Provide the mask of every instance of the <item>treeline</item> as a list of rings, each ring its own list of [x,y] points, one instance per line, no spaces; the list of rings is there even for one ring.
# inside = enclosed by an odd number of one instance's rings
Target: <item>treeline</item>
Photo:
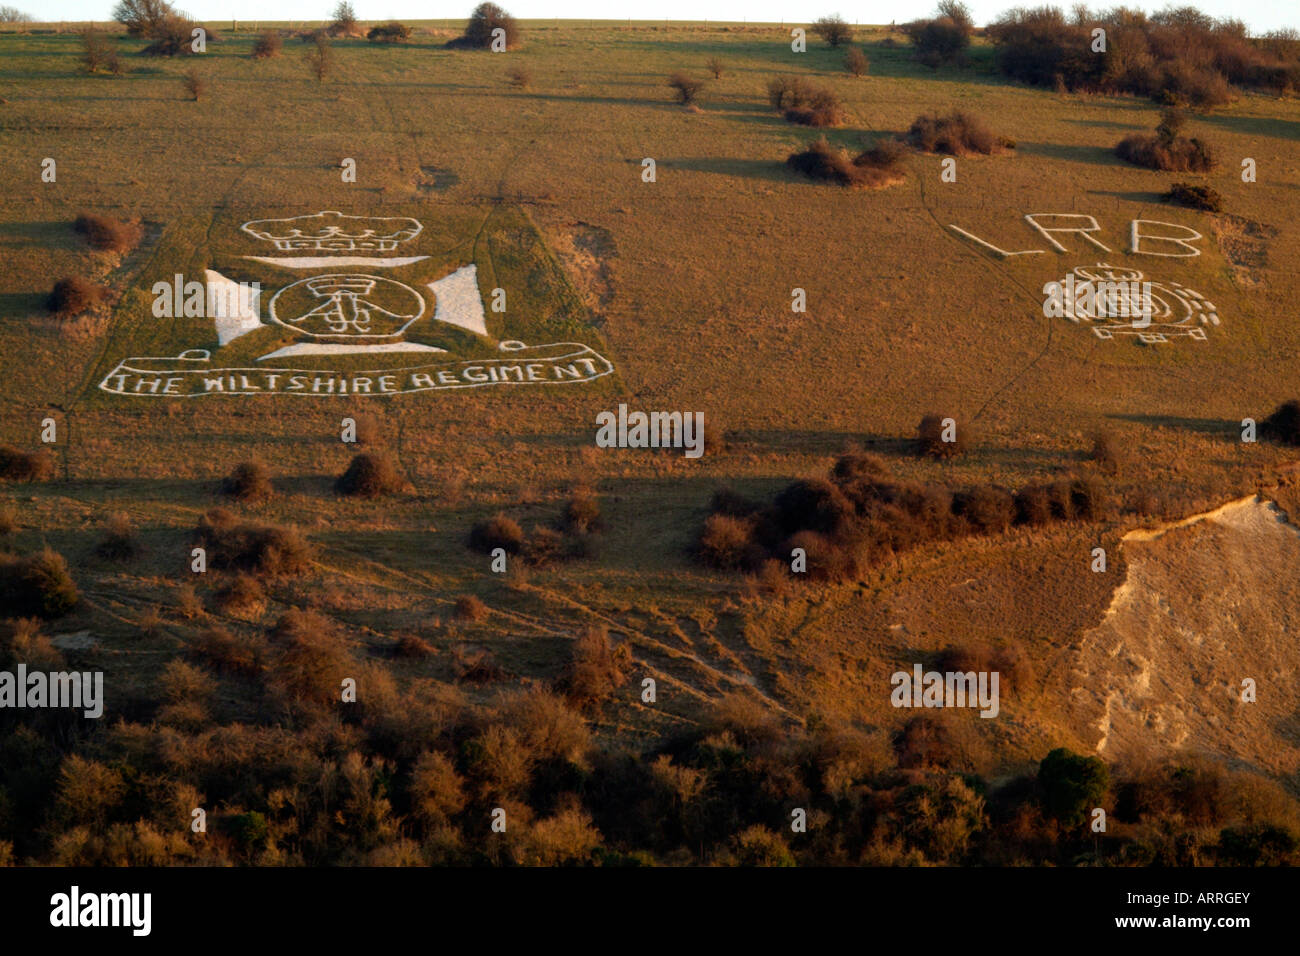
[[[883,459],[876,455],[855,453],[839,457],[827,478],[797,480],[782,490],[768,506],[724,490],[717,493],[696,544],[696,557],[709,566],[775,577],[785,576],[797,549],[806,557],[806,580],[843,580],[925,542],[1001,533],[1014,525],[1041,525],[1060,521],[1100,519],[1106,514],[1107,496],[1099,477],[1088,475],[1029,485],[1013,492],[992,484],[953,489],[941,484],[898,481],[892,477]],[[938,440],[927,444],[928,420],[922,424],[919,446],[938,454],[944,447]]]
[[[994,47],[997,66],[1004,74],[1026,83],[1083,92],[1126,93],[1153,97],[1161,102],[1206,108],[1224,104],[1235,97],[1233,86],[1280,94],[1300,89],[1300,35],[1290,29],[1252,38],[1241,20],[1213,18],[1191,7],[1171,8],[1152,14],[1124,6],[1093,12],[1079,6],[1070,18],[1057,6],[1011,9],[986,28]],[[1094,32],[1104,29],[1104,49]]]
[[[178,660],[166,669],[154,718],[123,720],[85,736],[48,726],[49,715],[11,719],[0,742],[0,864],[110,865],[927,865],[1282,865],[1298,863],[1294,802],[1267,780],[1187,758],[1116,772],[1102,761],[1057,748],[1023,773],[994,782],[971,771],[942,721],[916,716],[891,736],[812,721],[804,727],[783,726],[746,697],[725,698],[696,729],[642,755],[597,745],[579,704],[562,693],[538,689],[505,692],[489,706],[473,707],[453,688],[437,684],[402,693],[378,673],[362,672],[363,696],[350,712],[303,697],[292,718],[193,727],[220,693],[210,672]],[[290,694],[312,659],[292,649],[306,639],[318,651],[333,636],[304,637],[318,621],[282,626],[267,673],[269,686]],[[1092,831],[1096,806],[1107,811],[1105,832]],[[205,809],[206,833],[192,831],[195,808]]]

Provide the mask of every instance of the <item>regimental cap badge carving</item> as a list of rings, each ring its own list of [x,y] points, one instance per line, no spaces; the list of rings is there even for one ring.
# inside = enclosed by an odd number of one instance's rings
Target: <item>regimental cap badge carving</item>
[[[366,251],[391,251],[400,243],[412,239],[421,232],[422,226],[417,220],[405,217],[375,217],[351,216],[335,211],[323,211],[315,214],[283,219],[253,220],[242,225],[240,229],[260,240],[272,242],[277,250],[339,252]]]

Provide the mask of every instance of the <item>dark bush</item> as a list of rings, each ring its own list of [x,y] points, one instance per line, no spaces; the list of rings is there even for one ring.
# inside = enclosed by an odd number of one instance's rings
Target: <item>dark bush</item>
[[[1223,202],[1221,194],[1209,186],[1184,183],[1176,183],[1171,186],[1170,190],[1162,195],[1163,201],[1195,209],[1217,213],[1223,211]]]
[[[824,479],[809,479],[794,482],[778,494],[773,505],[774,516],[781,529],[787,534],[807,530],[834,536],[848,531],[854,519],[855,509],[836,484]]]
[[[105,525],[104,535],[96,549],[96,553],[101,557],[111,560],[119,561],[128,560],[138,555],[142,549],[137,536],[128,516],[122,512],[110,516]]]
[[[565,557],[565,541],[563,535],[555,529],[536,525],[524,544],[523,557],[528,564],[537,567],[548,567]]]
[[[916,446],[917,452],[920,456],[947,459],[956,457],[965,452],[967,447],[966,428],[950,416],[943,416],[936,413],[929,413],[923,417],[918,427]]]
[[[947,729],[933,719],[925,716],[913,716],[893,736],[893,745],[898,766],[903,769],[945,767],[953,763],[958,753]]]
[[[447,46],[453,48],[490,48],[493,40],[493,31],[497,29],[503,30],[507,49],[515,48],[521,42],[522,32],[514,18],[495,3],[485,2],[476,7],[472,13],[463,36],[450,40]]]
[[[1183,137],[1179,134],[1188,119],[1179,108],[1170,108],[1163,112],[1154,137],[1135,134],[1120,140],[1114,154],[1129,163],[1151,169],[1163,169],[1167,172],[1184,173],[1206,173],[1217,165],[1214,153],[1203,140]]]
[[[506,76],[511,86],[517,89],[528,89],[533,84],[533,77],[531,71],[526,68],[520,67],[513,67],[507,70]]]
[[[358,454],[351,461],[345,472],[337,479],[335,487],[338,493],[345,496],[371,499],[399,493],[406,487],[406,481],[392,456],[388,452],[377,451]]]
[[[1280,404],[1277,409],[1260,423],[1259,432],[1261,436],[1277,442],[1300,447],[1300,400],[1291,399]],[[0,462],[4,461],[4,451],[0,449]],[[6,471],[0,463],[0,477]]]
[[[222,613],[251,619],[259,616],[266,609],[267,597],[265,589],[256,577],[248,573],[240,572],[224,585],[217,590],[214,596],[216,606]]]
[[[800,531],[789,538],[781,549],[788,567],[795,548],[802,549],[806,558],[806,569],[803,573],[809,581],[842,581],[857,577],[859,567],[853,544],[839,540],[829,535],[811,531]]]
[[[221,483],[222,494],[240,501],[257,502],[269,499],[274,493],[268,468],[258,461],[240,463]]]
[[[17,482],[32,482],[48,480],[54,474],[54,458],[48,449],[43,448],[35,452],[25,452],[11,446],[0,446],[0,481]]]
[[[1221,863],[1231,866],[1287,866],[1295,863],[1300,842],[1294,833],[1284,827],[1267,823],[1252,823],[1224,828],[1220,833],[1218,848],[1218,858]]]
[[[118,220],[111,217],[90,213],[81,213],[74,222],[74,230],[85,237],[91,247],[98,250],[122,253],[130,252],[141,240],[143,233],[141,225],[137,222]]]
[[[277,57],[282,53],[283,39],[278,31],[266,31],[259,36],[252,47],[251,56],[256,59],[265,59]]]
[[[919,150],[931,153],[942,153],[957,156],[976,154],[988,155],[999,149],[1000,141],[979,118],[962,111],[955,111],[945,117],[937,114],[923,115],[916,119],[906,134],[908,142]]]
[[[1105,764],[1095,756],[1086,757],[1077,755],[1064,748],[1058,748],[1051,751],[1040,763],[1037,778],[1041,804],[1046,814],[1057,820],[1067,829],[1081,827],[1087,820],[1092,808],[1100,805],[1109,788],[1109,773]]]
[[[902,30],[912,43],[915,57],[922,63],[932,67],[961,61],[969,45],[973,27],[969,11],[961,4],[946,0],[939,5],[938,16],[934,18],[914,21],[903,26]]]
[[[804,78],[795,76],[784,75],[771,78],[767,85],[768,96],[771,107],[778,112],[783,112],[787,109],[799,106],[811,98],[813,88]]]
[[[190,646],[191,654],[206,662],[219,672],[247,676],[253,676],[261,672],[263,666],[264,646],[259,640],[246,636],[233,634],[224,627],[216,626],[203,630]]]
[[[1054,518],[1051,496],[1047,487],[1042,485],[1031,485],[1020,490],[1015,496],[1016,514],[1016,523],[1033,526],[1050,523]]]
[[[25,556],[0,554],[0,616],[54,618],[66,614],[78,603],[79,595],[62,555],[47,548]]]
[[[847,120],[847,114],[837,94],[829,88],[811,88],[806,97],[800,97],[800,102],[786,109],[783,115],[788,122],[819,128],[840,126]]]
[[[1114,436],[1108,432],[1100,432],[1093,436],[1092,447],[1088,455],[1089,460],[1095,463],[1100,471],[1109,474],[1115,474],[1120,470],[1123,459],[1123,455],[1120,444]]]
[[[675,91],[679,102],[685,105],[693,104],[704,86],[704,82],[680,72],[671,75],[666,84]]]
[[[787,157],[787,166],[793,170],[811,178],[831,182],[847,187],[880,188],[900,181],[906,176],[901,161],[907,149],[894,141],[883,141],[851,160],[844,150],[834,148],[823,138],[814,142],[805,150]]]
[[[1010,493],[992,486],[980,486],[970,490],[956,493],[953,497],[952,512],[966,521],[977,533],[994,534],[1004,532],[1014,521],[1016,514],[1015,500]]]
[[[371,42],[394,43],[404,42],[410,39],[411,33],[411,28],[399,22],[393,21],[370,28],[365,37]]]
[[[457,598],[455,605],[456,618],[466,621],[475,622],[485,619],[489,614],[489,610],[486,604],[475,595],[463,595]]]
[[[869,60],[860,48],[852,47],[847,51],[844,63],[846,71],[856,77],[866,75],[869,69]]]
[[[520,554],[524,547],[525,539],[523,530],[515,520],[499,513],[492,518],[475,523],[471,529],[468,545],[471,549],[484,553],[489,553],[498,548],[502,548],[508,555]]]
[[[206,550],[208,562],[213,567],[245,570],[271,575],[294,574],[306,571],[312,563],[312,548],[296,528],[282,528],[271,525],[242,521],[224,508],[215,508],[206,513],[200,520],[197,530],[199,540]]]
[[[56,282],[46,301],[46,307],[50,313],[65,318],[73,317],[91,310],[110,299],[109,288],[79,277],[67,277]]]
[[[786,161],[789,168],[810,178],[835,183],[842,186],[853,186],[860,185],[858,171],[845,151],[834,148],[823,138],[812,143],[806,150],[791,154]]]

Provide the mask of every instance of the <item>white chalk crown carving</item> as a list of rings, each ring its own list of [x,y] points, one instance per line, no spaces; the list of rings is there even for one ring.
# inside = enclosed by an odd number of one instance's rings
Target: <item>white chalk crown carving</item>
[[[260,240],[272,242],[277,250],[339,252],[364,251],[392,251],[399,243],[408,241],[420,233],[423,227],[417,220],[405,217],[375,217],[351,216],[335,211],[325,211],[291,218],[255,220],[242,224],[242,230]]]

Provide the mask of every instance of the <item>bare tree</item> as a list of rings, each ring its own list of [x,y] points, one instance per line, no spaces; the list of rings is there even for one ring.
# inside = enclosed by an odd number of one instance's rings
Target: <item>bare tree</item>
[[[822,17],[815,22],[812,28],[815,33],[833,47],[837,47],[852,40],[853,36],[852,27],[838,14]]]

